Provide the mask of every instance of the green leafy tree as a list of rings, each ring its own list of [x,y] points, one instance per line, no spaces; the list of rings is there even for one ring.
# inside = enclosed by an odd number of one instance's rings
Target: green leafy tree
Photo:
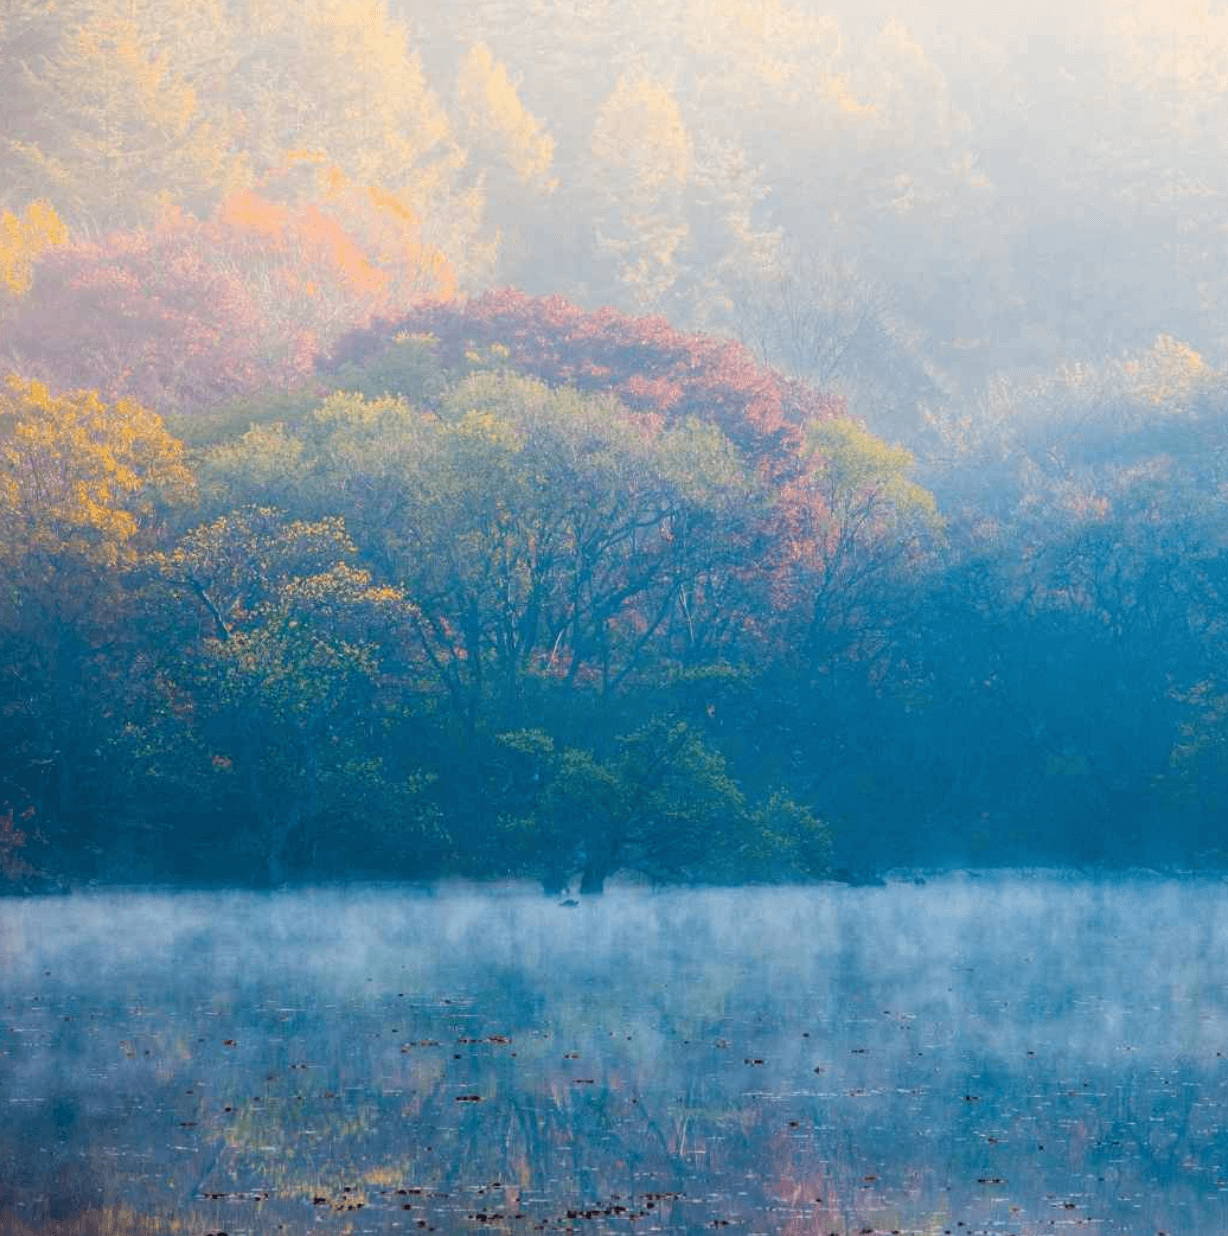
[[[783,551],[799,559],[789,575],[791,586],[800,589],[806,627],[805,642],[818,661],[859,648],[858,656],[873,655],[882,629],[883,603],[902,575],[937,545],[942,526],[933,495],[910,477],[914,459],[906,449],[886,444],[850,418],[838,418],[811,424],[807,430],[808,468],[792,487],[793,501],[784,508],[789,527]]]
[[[456,716],[470,734],[484,718],[503,728],[517,725],[525,705],[545,692],[615,694],[641,677],[657,658],[686,655],[711,590],[731,567],[731,541],[756,509],[757,486],[721,432],[690,420],[667,428],[640,421],[608,397],[580,395],[509,374],[484,373],[464,380],[444,394],[434,416],[397,401],[334,395],[295,436],[306,442],[299,502],[338,502],[367,559],[413,599],[419,648]],[[289,457],[289,430],[255,430],[237,446],[218,448],[206,463],[207,484],[251,485],[257,474],[281,491],[285,482],[260,459]]]
[[[268,881],[277,884],[328,856],[339,858],[339,838],[363,820],[364,810],[408,805],[414,788],[381,765],[385,733],[399,702],[383,668],[403,640],[410,608],[399,590],[374,583],[369,572],[351,564],[355,550],[339,518],[312,522],[287,519],[268,507],[238,511],[188,532],[163,562],[164,575],[194,620],[166,683],[167,699],[182,698],[182,710],[169,709],[143,742],[145,773],[151,784],[197,782],[216,807],[227,805],[249,832],[235,839]]]
[[[683,722],[658,719],[618,738],[603,756],[579,747],[557,745],[540,731],[516,731],[501,736],[501,742],[532,774],[533,793],[520,812],[505,819],[505,830],[551,891],[556,891],[578,872],[581,893],[600,893],[611,874],[625,870],[661,880],[734,881],[813,877],[827,873],[831,841],[824,825],[780,790],[749,805],[723,757]]]
[[[721,758],[684,726],[658,723],[620,739],[604,760],[581,748],[565,747],[557,750],[549,740],[526,743],[526,736],[510,735],[507,740],[524,751],[536,746],[543,787],[533,814],[519,823],[535,856],[554,878],[568,870],[581,869],[580,892],[600,894],[608,877],[621,868],[673,879],[698,872],[720,837],[736,827],[742,817],[743,801]]]

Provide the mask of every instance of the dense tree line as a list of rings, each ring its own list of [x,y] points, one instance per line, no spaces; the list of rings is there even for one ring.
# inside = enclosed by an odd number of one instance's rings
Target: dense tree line
[[[581,871],[588,889],[627,865],[661,877],[818,874],[827,868],[827,829],[781,785],[739,778],[715,722],[720,695],[758,655],[773,590],[823,557],[794,551],[818,527],[829,465],[808,437],[822,424],[783,404],[788,384],[757,370],[735,345],[722,346],[702,377],[718,400],[685,404],[667,381],[630,407],[611,392],[547,384],[512,365],[509,348],[476,343],[450,368],[441,342],[397,328],[364,362],[344,361],[334,395],[305,391],[268,409],[249,404],[250,428],[235,434],[233,409],[195,416],[191,453],[140,405],[84,394],[55,395],[37,382],[12,377],[4,400],[12,610],[4,669],[10,693],[6,795],[66,864],[156,870],[169,862],[280,881],[293,874],[533,874],[554,885]],[[640,353],[705,355],[713,346],[641,322]],[[604,318],[578,324],[598,340],[606,329],[625,341],[637,324]],[[512,308],[533,329],[540,305],[519,299]],[[722,425],[743,430],[741,448]]]
[[[847,418],[839,404],[755,364],[743,348],[640,319],[505,293],[424,307],[345,339],[305,385],[162,420],[139,404],[10,377],[0,408],[3,519],[3,859],[9,876],[224,878],[258,882],[338,876],[530,875],[555,890],[577,877],[593,891],[618,869],[671,880],[777,879],[943,862],[1218,862],[1223,710],[1222,379],[1172,340],[1131,362],[1061,374],[1028,390],[1001,391],[962,423],[934,421],[923,466]]]

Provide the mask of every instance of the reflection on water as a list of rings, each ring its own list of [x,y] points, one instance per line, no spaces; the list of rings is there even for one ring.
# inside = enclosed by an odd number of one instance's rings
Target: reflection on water
[[[1177,881],[1087,882],[1028,876],[950,879],[887,888],[618,894],[570,910],[521,892],[416,896],[386,891],[187,896],[126,895],[0,903],[0,1231],[19,1233],[509,1232],[1014,1233],[1019,1236],[1084,1227],[1111,1236],[1228,1231],[1228,887]]]

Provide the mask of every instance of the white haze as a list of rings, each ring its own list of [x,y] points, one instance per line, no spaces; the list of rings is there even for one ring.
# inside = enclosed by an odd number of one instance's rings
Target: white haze
[[[1125,1049],[1160,1055],[1228,1047],[1228,997],[1214,980],[1228,970],[1228,888],[1216,881],[1099,880],[1040,876],[957,876],[872,889],[825,886],[801,889],[666,892],[622,890],[568,909],[526,889],[442,888],[431,894],[370,890],[197,894],[115,893],[0,902],[0,991],[9,1002],[48,982],[85,1000],[110,991],[140,992],[153,1001],[171,987],[205,993],[270,984],[344,1000],[393,988],[480,995],[494,974],[513,974],[548,1005],[599,1001],[607,1019],[651,1025],[662,1016],[705,1021],[735,1014],[739,1003],[773,1005],[832,1029],[852,989],[868,1010],[906,1015],[937,1033],[955,1025],[975,1053],[1012,1059],[1037,1044],[1073,1060],[1106,1060]]]
[[[1040,1232],[1092,1222],[1103,1236],[1162,1231],[1210,1236],[1223,1212],[1222,1076],[1228,1054],[1228,886],[1215,882],[1010,875],[950,876],[915,885],[664,892],[621,890],[566,908],[523,888],[443,888],[422,895],[386,889],[192,895],[113,893],[0,903],[0,1215],[90,1215],[117,1204],[199,1230],[263,1236],[316,1224],[364,1199],[354,1233],[471,1230],[478,1210],[525,1216],[515,1230],[566,1228],[576,1207],[591,1208],[591,1236],[626,1231],[629,1208],[664,1232],[700,1232],[724,1224],[753,1233],[896,1231]]]

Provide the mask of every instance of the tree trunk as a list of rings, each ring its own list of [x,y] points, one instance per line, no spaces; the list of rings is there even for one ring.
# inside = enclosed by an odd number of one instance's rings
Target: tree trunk
[[[580,887],[581,894],[588,895],[599,895],[603,893],[605,880],[609,873],[607,866],[603,863],[590,859],[585,865],[582,876]]]

